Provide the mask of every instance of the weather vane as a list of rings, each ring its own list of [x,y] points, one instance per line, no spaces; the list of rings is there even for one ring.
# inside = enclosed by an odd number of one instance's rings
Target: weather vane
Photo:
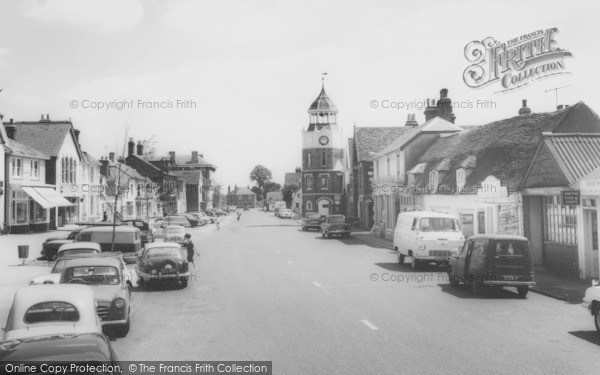
[[[325,75],[326,77],[327,73],[325,72],[320,73],[322,74],[322,87],[324,88]]]

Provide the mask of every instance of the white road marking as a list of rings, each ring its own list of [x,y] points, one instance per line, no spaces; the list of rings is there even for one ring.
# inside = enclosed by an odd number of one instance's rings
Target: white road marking
[[[317,282],[313,282],[313,284],[317,287],[322,287],[320,286],[322,285]]]
[[[378,328],[370,322],[368,320],[364,319],[363,320],[359,320],[368,327],[373,330],[378,330]]]
[[[287,262],[290,264],[292,264],[292,261],[288,260]]]

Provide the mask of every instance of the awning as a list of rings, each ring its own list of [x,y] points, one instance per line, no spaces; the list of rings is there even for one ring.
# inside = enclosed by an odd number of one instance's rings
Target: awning
[[[48,187],[22,187],[22,190],[26,192],[29,196],[44,208],[47,209],[55,207],[66,206],[70,206],[73,204],[67,200],[58,193],[55,189]]]

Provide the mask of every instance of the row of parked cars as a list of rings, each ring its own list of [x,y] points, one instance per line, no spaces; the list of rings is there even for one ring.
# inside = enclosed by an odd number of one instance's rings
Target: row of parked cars
[[[352,231],[352,223],[343,215],[339,214],[327,215],[323,215],[314,212],[306,213],[302,221],[302,230],[307,231],[313,229],[319,230],[323,237],[330,238],[334,236],[338,236],[344,238],[348,238]]]
[[[100,362],[116,362],[116,357],[107,337],[116,338],[127,336],[130,328],[130,300],[133,287],[149,288],[152,284],[168,282],[180,288],[187,287],[190,275],[184,249],[176,242],[148,242],[141,246],[141,231],[134,226],[122,225],[114,227],[115,247],[111,246],[114,226],[102,225],[79,229],[71,242],[64,243],[57,249],[50,274],[33,279],[29,284],[16,291],[0,343],[0,361],[42,361],[48,358],[59,358],[66,361],[77,361],[82,359],[80,345],[88,345],[85,360],[91,355]]]

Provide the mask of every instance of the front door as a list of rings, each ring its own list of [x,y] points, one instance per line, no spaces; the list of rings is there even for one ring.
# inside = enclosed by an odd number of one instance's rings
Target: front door
[[[597,209],[591,209],[589,210],[585,210],[586,236],[586,249],[589,249],[587,261],[588,265],[587,268],[589,277],[596,278],[600,276],[599,268],[600,268],[599,260],[598,233]]]
[[[330,211],[329,205],[330,207],[330,203],[328,200],[324,199],[321,199],[323,200],[319,200],[317,204],[318,206],[318,213],[323,216],[324,215],[329,215]]]

